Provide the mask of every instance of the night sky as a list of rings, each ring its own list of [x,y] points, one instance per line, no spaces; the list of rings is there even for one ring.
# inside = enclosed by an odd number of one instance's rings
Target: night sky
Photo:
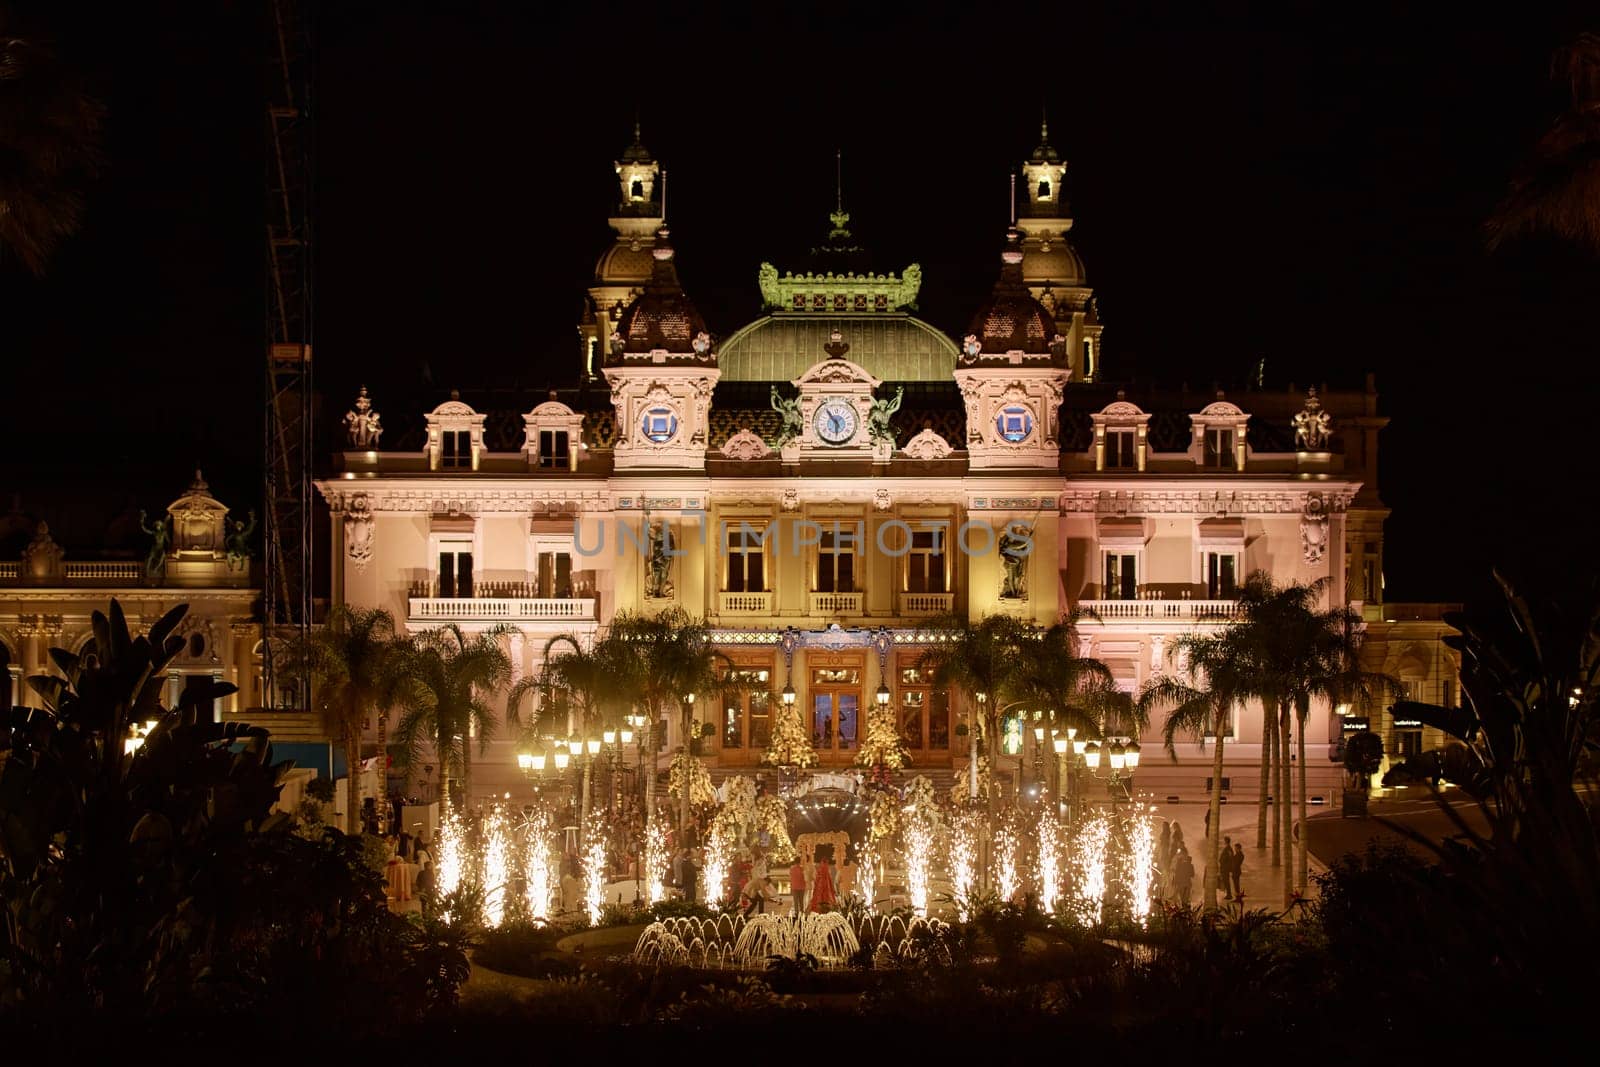
[[[1392,425],[1381,438],[1389,600],[1459,599],[1476,593],[1491,561],[1560,576],[1590,539],[1600,269],[1548,246],[1487,254],[1481,230],[1511,171],[1566,99],[1547,77],[1551,52],[1584,25],[1563,11],[1527,5],[1448,23],[1297,5],[1303,26],[1085,14],[1056,26],[1010,6],[985,6],[999,24],[954,19],[927,5],[869,10],[830,4],[788,23],[744,12],[680,18],[611,8],[564,25],[530,4],[328,3],[318,31],[315,344],[327,442],[360,381],[383,402],[491,382],[536,388],[569,382],[577,366],[574,323],[616,193],[610,163],[628,142],[637,107],[648,146],[670,171],[668,208],[683,281],[715,332],[725,336],[758,313],[757,264],[793,264],[826,234],[836,147],[844,152],[845,205],[880,271],[923,264],[922,317],[958,336],[995,277],[1011,168],[1036,145],[1041,105],[1049,108],[1051,140],[1068,161],[1076,237],[1106,322],[1105,377],[1227,386],[1265,357],[1269,390],[1317,381],[1356,387],[1373,370]],[[59,487],[72,484],[77,514],[166,505],[198,462],[225,503],[257,507],[262,394],[264,2],[113,4],[62,0],[32,10],[108,106],[104,172],[89,191],[88,220],[39,281],[0,261],[8,450],[0,494],[74,529]]]

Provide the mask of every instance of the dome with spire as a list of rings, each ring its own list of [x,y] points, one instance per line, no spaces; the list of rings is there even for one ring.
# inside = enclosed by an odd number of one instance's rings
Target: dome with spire
[[[608,364],[623,362],[629,357],[660,351],[693,358],[710,358],[709,341],[704,322],[680,284],[675,268],[675,252],[670,243],[668,228],[663,225],[657,232],[651,253],[653,258],[652,272],[642,294],[623,311],[609,347]]]
[[[1063,341],[1058,335],[1054,319],[1041,303],[1032,296],[1024,281],[1022,269],[1023,251],[1020,232],[1014,226],[1008,231],[1000,276],[989,298],[976,313],[962,347],[962,364],[970,364],[991,357],[1001,357],[1013,353],[1058,359],[1064,356]]]

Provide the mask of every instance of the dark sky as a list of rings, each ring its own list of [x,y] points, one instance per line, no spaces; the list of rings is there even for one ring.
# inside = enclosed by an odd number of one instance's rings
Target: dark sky
[[[878,10],[831,5],[787,23],[743,9],[684,17],[597,7],[582,23],[556,21],[537,5],[389,1],[328,3],[318,31],[316,355],[331,417],[366,380],[379,402],[430,375],[439,395],[492,380],[539,387],[571,378],[580,292],[606,239],[612,164],[640,110],[646,143],[671,171],[669,209],[683,280],[715,331],[725,335],[757,313],[757,263],[790,263],[824,235],[836,146],[844,151],[846,205],[881,270],[924,265],[923,317],[957,335],[994,279],[1010,169],[1036,142],[1040,105],[1048,105],[1052,140],[1068,159],[1076,241],[1101,300],[1107,377],[1228,384],[1265,356],[1269,389],[1320,380],[1354,386],[1374,370],[1391,425],[1382,438],[1389,599],[1455,599],[1475,590],[1491,561],[1556,570],[1588,538],[1599,270],[1546,247],[1488,256],[1480,228],[1515,165],[1565,100],[1546,78],[1551,52],[1584,25],[1563,10],[1527,5],[1449,22],[1298,5],[1295,24],[1096,14],[1078,4],[1061,25],[991,4],[992,25],[923,5]],[[264,2],[113,4],[61,0],[33,11],[107,104],[106,168],[91,190],[87,222],[40,282],[0,262],[9,449],[0,491],[44,515],[49,488],[70,480],[94,503],[163,507],[198,461],[223,500],[244,508],[257,491],[262,394]]]

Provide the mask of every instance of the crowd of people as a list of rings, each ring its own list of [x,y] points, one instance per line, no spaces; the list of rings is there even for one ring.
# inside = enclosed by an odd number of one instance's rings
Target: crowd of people
[[[1193,902],[1196,867],[1184,838],[1181,825],[1171,821],[1163,821],[1156,848],[1156,898],[1180,906],[1190,906]],[[1241,881],[1245,857],[1243,845],[1224,835],[1219,853],[1217,882],[1219,893],[1224,900],[1243,901]]]

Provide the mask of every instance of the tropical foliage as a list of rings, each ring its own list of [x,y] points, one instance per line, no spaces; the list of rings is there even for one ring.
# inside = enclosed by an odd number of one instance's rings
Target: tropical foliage
[[[469,739],[476,736],[480,750],[486,746],[497,724],[487,696],[506,687],[511,675],[510,659],[500,646],[501,631],[496,629],[468,636],[454,623],[415,636],[405,656],[406,683],[403,690],[403,713],[396,732],[396,742],[408,767],[420,761],[425,745],[431,747],[440,766],[441,796],[449,799],[445,790],[453,769],[458,770],[462,793],[470,796],[471,747]]]

